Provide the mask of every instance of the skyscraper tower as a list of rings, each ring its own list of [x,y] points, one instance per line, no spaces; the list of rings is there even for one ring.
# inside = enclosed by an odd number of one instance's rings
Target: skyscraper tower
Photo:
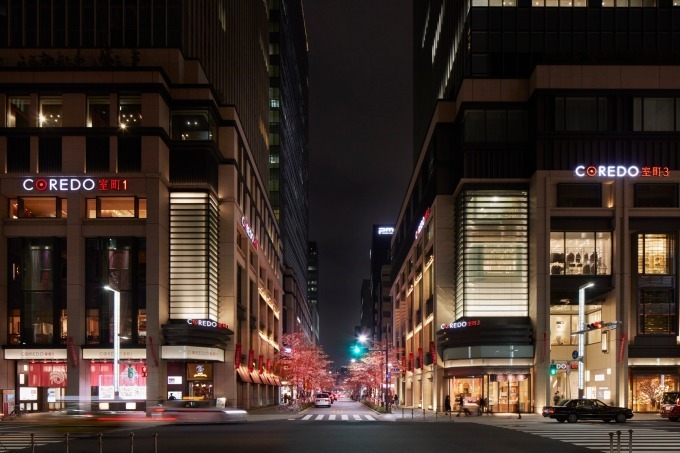
[[[284,321],[284,332],[302,332],[311,340],[318,336],[318,324],[315,328],[307,291],[308,204],[308,88],[307,37],[301,0],[269,0],[270,16],[270,84],[269,93],[270,155],[269,159],[270,171],[269,191],[273,206],[281,228],[285,273],[284,305],[290,314]]]

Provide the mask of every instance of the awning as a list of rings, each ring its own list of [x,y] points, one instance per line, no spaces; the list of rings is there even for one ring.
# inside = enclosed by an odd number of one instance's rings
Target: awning
[[[280,377],[274,376],[273,375],[274,385],[277,386],[281,386],[281,382],[279,378]]]
[[[248,383],[252,383],[253,382],[249,374],[245,368],[241,367],[240,366],[237,370],[238,376],[242,382]]]
[[[249,374],[252,379],[252,382],[257,384],[261,384],[263,383],[259,374],[260,373],[254,372]]]

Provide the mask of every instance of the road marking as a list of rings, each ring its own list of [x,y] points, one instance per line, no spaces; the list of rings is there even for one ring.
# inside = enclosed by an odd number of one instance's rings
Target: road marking
[[[10,434],[4,434],[0,435],[0,451],[4,451],[26,449],[31,446],[31,436],[23,433],[12,433]],[[35,433],[34,438],[35,446],[46,445],[50,443],[59,443],[64,441],[64,437],[60,435]]]
[[[336,419],[336,415],[334,414],[332,415],[330,415],[329,418],[330,420],[334,420]]]
[[[322,414],[318,415],[317,414],[316,420],[322,420],[324,417],[324,415]]]
[[[374,421],[377,420],[370,415],[365,415],[366,416],[364,417],[370,421]]]
[[[349,415],[341,415],[341,417],[343,421],[347,421],[349,419],[348,416]]]
[[[360,416],[358,415],[353,415],[354,419],[357,420],[362,420]]]
[[[311,415],[307,415],[303,417],[302,420],[307,420],[311,418],[313,416]]]

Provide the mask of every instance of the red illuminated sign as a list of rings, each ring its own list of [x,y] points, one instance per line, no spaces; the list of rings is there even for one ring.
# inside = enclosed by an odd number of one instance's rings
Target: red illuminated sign
[[[432,364],[435,365],[437,364],[437,357],[436,346],[434,341],[430,341],[430,353],[432,357]]]
[[[640,167],[633,165],[629,166],[617,165],[598,165],[600,166],[592,165],[587,166],[583,165],[579,165],[574,169],[574,174],[579,177],[666,177],[670,177],[670,169],[666,166],[644,166]]]
[[[127,180],[116,178],[102,178],[98,179],[86,178],[66,178],[37,178],[39,179],[30,178],[24,179],[22,185],[25,191],[59,191],[63,192],[68,191],[92,191],[96,190],[103,191],[127,191]]]
[[[469,327],[480,326],[481,324],[481,320],[473,320],[469,321],[463,321],[448,323],[441,324],[441,329],[452,329]]]
[[[212,320],[206,319],[187,319],[187,324],[204,327],[219,328],[228,328],[227,324],[217,322]]]

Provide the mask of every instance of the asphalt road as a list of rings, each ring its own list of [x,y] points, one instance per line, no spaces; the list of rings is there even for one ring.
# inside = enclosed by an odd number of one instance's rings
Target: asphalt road
[[[672,423],[652,417],[619,425],[596,422],[581,422],[574,424],[559,424],[536,415],[525,415],[520,421],[516,416],[472,417],[427,419],[419,418],[382,417],[357,403],[349,401],[339,401],[330,408],[312,408],[300,413],[277,414],[273,409],[252,411],[249,422],[242,424],[210,425],[186,425],[128,426],[106,431],[102,437],[102,452],[142,452],[161,453],[190,452],[195,453],[232,451],[245,452],[352,452],[398,452],[418,450],[487,453],[522,453],[531,452],[570,453],[608,451],[608,446],[603,447],[609,431],[621,430],[636,429],[636,439],[640,439],[641,433],[649,431],[655,439],[663,434],[680,437],[680,423]],[[38,453],[66,452],[62,434],[57,435],[47,426],[32,426],[22,424],[13,429],[8,426],[0,426],[0,451],[10,451],[3,441],[7,441],[13,434],[26,436],[28,432],[49,433],[53,436],[49,444],[34,448]],[[99,439],[96,435],[97,426],[75,434],[69,444],[69,453],[99,452]],[[598,437],[601,449],[595,450],[575,445]],[[674,443],[663,451],[678,451]],[[571,436],[561,441],[549,436]]]

